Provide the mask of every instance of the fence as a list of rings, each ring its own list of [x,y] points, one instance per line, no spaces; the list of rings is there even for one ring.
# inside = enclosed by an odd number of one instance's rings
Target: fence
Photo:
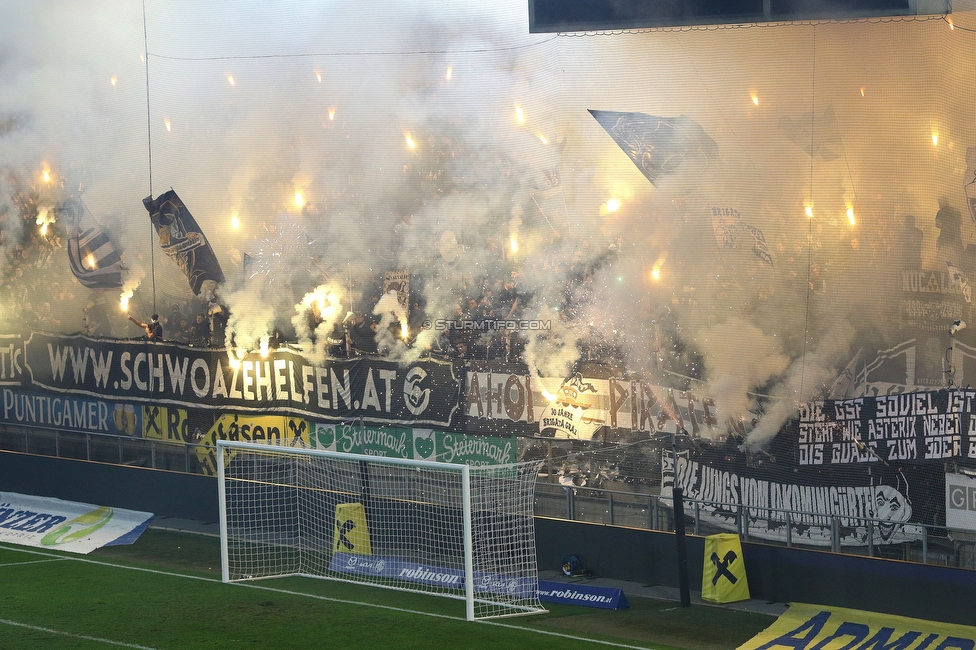
[[[842,531],[852,528],[851,517],[830,516],[819,513],[750,506],[735,503],[709,502],[685,499],[686,532],[697,535],[735,531],[746,541],[813,549],[961,568],[976,569],[976,534],[948,530],[944,527],[911,522],[910,526],[921,531],[917,539],[881,544],[875,542],[875,529],[893,526],[890,521],[857,517],[852,526],[866,531],[864,544],[842,544]],[[72,432],[21,427],[0,428],[0,450],[195,474],[204,473],[197,455],[206,456],[207,448],[202,445],[177,443],[109,434]],[[674,519],[670,501],[658,495],[659,488],[645,485],[635,485],[633,490],[568,486],[550,482],[551,477],[541,477],[536,488],[535,511],[538,516],[658,531],[674,530]],[[804,525],[803,518],[819,518],[828,522],[829,542],[825,544],[808,544],[794,532]],[[766,527],[783,527],[784,540],[761,539],[754,533],[758,521]],[[704,514],[717,507],[730,514],[722,527],[708,521]]]
[[[11,451],[62,458],[91,461],[191,473],[202,473],[197,458],[197,449],[203,449],[202,445],[175,443],[111,434],[64,431],[18,427],[0,428],[0,450]]]
[[[912,522],[909,526],[920,531],[917,539],[888,543],[876,543],[877,530],[901,526],[882,519],[836,516],[813,512],[753,507],[742,504],[685,499],[685,528],[688,533],[702,535],[734,531],[745,541],[858,555],[962,568],[976,569],[976,535],[958,531],[949,531],[944,527]],[[570,520],[664,531],[674,530],[674,522],[670,499],[651,493],[566,486],[540,482],[536,489],[535,515]],[[808,525],[803,522],[811,517],[828,521],[829,541],[826,545],[806,543],[794,531]],[[717,507],[731,514],[730,527],[720,527],[706,521],[704,513]],[[763,539],[754,534],[757,520],[763,522],[766,528],[777,526],[784,530],[783,540]],[[853,527],[865,530],[864,544],[842,544],[842,532]]]

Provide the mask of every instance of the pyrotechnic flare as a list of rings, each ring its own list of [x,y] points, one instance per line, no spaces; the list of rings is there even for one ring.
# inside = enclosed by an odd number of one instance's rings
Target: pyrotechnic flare
[[[662,255],[654,264],[651,273],[652,279],[656,281],[660,280],[660,271],[662,267],[666,261],[666,255]]]
[[[394,337],[390,330],[390,326],[396,322],[401,323],[401,332],[403,331],[402,327],[407,323],[407,309],[400,302],[396,291],[391,290],[382,296],[371,312],[381,317],[376,332],[376,340],[379,350],[383,353],[399,358],[406,350],[403,341]]]
[[[305,295],[301,302],[295,306],[295,315],[291,318],[300,346],[314,346],[316,351],[324,353],[319,342],[330,334],[341,311],[341,291],[336,287],[329,285],[321,285],[311,292]]]

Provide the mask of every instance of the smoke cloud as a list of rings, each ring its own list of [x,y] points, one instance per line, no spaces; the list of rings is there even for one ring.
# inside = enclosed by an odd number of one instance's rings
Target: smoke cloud
[[[525,360],[535,376],[567,376],[579,362],[622,364],[657,384],[711,395],[722,419],[761,413],[749,443],[759,446],[775,434],[800,402],[817,397],[858,348],[877,349],[915,335],[897,319],[900,282],[894,262],[903,245],[902,220],[912,214],[922,234],[921,264],[945,268],[935,216],[942,196],[965,213],[965,149],[976,140],[966,82],[945,78],[945,69],[965,69],[971,49],[939,21],[776,26],[752,29],[577,36],[528,34],[524,0],[461,5],[397,0],[350,7],[326,3],[146,3],[146,41],[141,8],[102,2],[54,7],[14,0],[0,26],[0,301],[10,325],[28,303],[55,300],[40,276],[57,279],[59,329],[77,331],[89,295],[58,260],[48,269],[22,250],[59,201],[76,194],[124,251],[136,313],[202,310],[177,267],[159,251],[141,198],[175,188],[206,233],[228,279],[217,294],[230,313],[226,337],[239,350],[266,348],[276,328],[285,330],[315,359],[327,354],[327,339],[350,311],[380,317],[379,343],[397,358],[412,360],[438,345],[437,331],[412,332],[407,343],[389,327],[397,310],[380,286],[383,272],[405,268],[429,318],[455,318],[460,298],[475,297],[501,279],[516,279],[524,318],[551,323],[551,331],[529,334]],[[704,167],[679,164],[652,185],[587,109],[689,117],[715,142],[717,153]],[[716,238],[716,218],[737,213],[732,243]],[[958,249],[973,241],[975,228],[963,219]],[[957,261],[967,274],[976,264]]]

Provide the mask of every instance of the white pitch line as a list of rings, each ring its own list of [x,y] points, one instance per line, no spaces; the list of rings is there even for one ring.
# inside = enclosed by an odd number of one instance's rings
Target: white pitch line
[[[330,602],[387,610],[430,617],[459,621],[466,621],[464,617],[433,613],[365,602],[348,600],[265,586],[260,584],[241,582],[233,582],[228,585],[308,598]],[[221,584],[225,584],[220,579],[125,565],[79,557],[57,555],[53,553],[21,548],[12,548],[0,543],[0,548],[17,551],[115,568]],[[486,620],[477,620],[478,623],[579,641],[632,650],[655,650],[648,646],[636,646],[526,627]]]
[[[63,560],[67,558],[51,558],[53,559],[37,560],[26,561],[20,562],[16,562],[4,563],[0,564],[0,568],[3,568],[12,566],[16,566],[33,564],[64,561]]]
[[[519,626],[498,622],[486,620],[481,620],[477,623],[533,632],[540,634],[593,643],[605,645],[620,648],[624,648],[632,650],[655,650],[648,646],[640,646],[628,645],[620,643],[595,639],[575,636],[568,634]]]
[[[0,619],[0,624],[14,626],[61,636],[97,642],[116,646],[141,650],[159,650],[149,646],[139,645],[86,635],[78,634],[60,630],[22,623],[5,619]]]

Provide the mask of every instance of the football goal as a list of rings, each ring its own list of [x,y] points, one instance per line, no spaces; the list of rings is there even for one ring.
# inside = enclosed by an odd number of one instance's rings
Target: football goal
[[[225,582],[287,576],[304,576],[337,580],[465,600],[467,620],[546,612],[538,598],[538,576],[533,516],[534,488],[539,465],[534,463],[474,467],[458,464],[371,456],[219,440],[217,446],[222,576]]]

